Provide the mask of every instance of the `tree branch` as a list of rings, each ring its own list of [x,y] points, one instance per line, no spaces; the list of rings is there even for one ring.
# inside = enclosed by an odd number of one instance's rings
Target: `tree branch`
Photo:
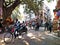
[[[17,6],[22,2],[20,0],[16,0],[8,9],[14,10],[16,6]]]

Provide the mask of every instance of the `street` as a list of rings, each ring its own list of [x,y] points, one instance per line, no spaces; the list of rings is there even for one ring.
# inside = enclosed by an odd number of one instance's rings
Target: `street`
[[[0,0],[0,45],[60,45],[60,0]],[[8,43],[6,43],[7,40]],[[26,33],[21,33],[24,32]]]
[[[0,45],[60,45],[60,38],[58,38],[52,34],[54,32],[50,33],[48,31],[44,31],[44,29],[42,32],[42,29],[38,31],[33,30],[29,29],[31,30],[28,30],[28,34],[26,36],[26,34],[21,37],[20,35],[20,38],[18,38],[14,39],[14,44],[13,42],[9,43],[4,43],[3,40],[3,35],[5,34],[0,34]]]

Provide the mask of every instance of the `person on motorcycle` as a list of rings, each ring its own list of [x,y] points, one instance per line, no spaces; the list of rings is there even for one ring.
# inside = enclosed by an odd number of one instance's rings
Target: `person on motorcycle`
[[[35,30],[38,31],[39,29],[39,23],[37,21],[36,24]]]
[[[18,29],[19,29],[20,25],[20,23],[17,18],[16,21],[14,25],[15,28]]]
[[[16,21],[14,25],[15,29],[14,33],[15,37],[15,39],[18,34],[18,32],[20,28],[20,23],[17,18]]]

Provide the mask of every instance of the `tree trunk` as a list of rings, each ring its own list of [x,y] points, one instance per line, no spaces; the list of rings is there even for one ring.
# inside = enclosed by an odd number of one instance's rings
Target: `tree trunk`
[[[3,9],[3,20],[5,21],[7,17],[11,16],[12,12],[10,9],[4,8]]]
[[[12,12],[21,2],[22,1],[17,0],[9,7],[4,7],[3,5],[3,20],[5,21],[7,17],[11,16]]]

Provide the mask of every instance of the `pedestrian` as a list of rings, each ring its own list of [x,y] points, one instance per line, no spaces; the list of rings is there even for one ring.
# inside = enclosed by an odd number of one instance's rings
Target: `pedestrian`
[[[45,23],[45,30],[49,30],[48,29],[49,24],[47,20]]]
[[[38,31],[39,29],[39,23],[37,21],[36,24],[35,30]]]
[[[35,27],[35,22],[33,20],[32,24],[33,30]]]
[[[53,26],[51,20],[49,22],[49,26],[48,26],[50,33],[52,32],[52,28]]]

